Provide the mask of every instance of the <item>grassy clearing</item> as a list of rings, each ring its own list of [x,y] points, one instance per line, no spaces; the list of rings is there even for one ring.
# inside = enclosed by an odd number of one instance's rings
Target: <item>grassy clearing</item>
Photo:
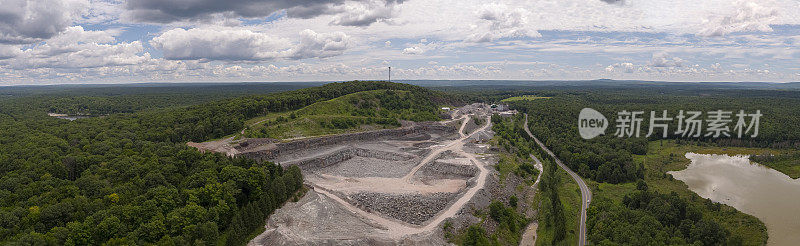
[[[281,139],[286,139],[334,134],[391,128],[399,127],[399,124],[385,123],[376,123],[373,118],[356,116],[324,115],[303,116],[293,120],[282,122],[271,122],[261,126],[248,128],[245,132],[245,136],[250,137],[265,137]],[[346,122],[338,126],[332,126],[333,122]],[[386,122],[392,122],[392,119],[382,119]]]
[[[255,138],[265,138],[287,139],[372,130],[400,127],[399,120],[424,121],[438,119],[439,108],[432,104],[420,103],[420,96],[407,91],[389,90],[374,90],[355,93],[325,101],[318,102],[297,110],[286,112],[272,113],[246,121],[247,128],[244,133],[244,137]]]
[[[764,165],[777,170],[785,174],[794,179],[800,178],[800,159],[793,159],[789,160],[783,160],[775,161],[759,162]]]
[[[633,155],[636,163],[643,163],[645,167],[645,180],[651,190],[664,194],[674,192],[701,208],[704,217],[712,219],[728,230],[733,235],[737,235],[742,239],[743,245],[763,245],[767,239],[766,226],[756,218],[741,212],[729,206],[712,204],[691,191],[686,184],[673,178],[665,172],[685,169],[690,162],[685,156],[688,151],[703,154],[725,154],[729,155],[763,153],[770,150],[754,148],[738,148],[691,145],[685,144],[678,144],[674,141],[662,140],[649,142],[647,155]],[[589,183],[596,199],[607,198],[620,204],[625,195],[633,192],[637,189],[635,182],[619,184],[598,183],[593,181]]]
[[[755,155],[750,155],[750,160],[777,170],[789,176],[794,179],[800,178],[800,151],[793,151],[789,150],[779,154],[771,153],[767,152]]]
[[[533,95],[524,95],[522,96],[517,96],[508,98],[501,100],[501,102],[505,102],[522,101],[530,101],[540,99],[549,99],[552,97],[545,97]]]

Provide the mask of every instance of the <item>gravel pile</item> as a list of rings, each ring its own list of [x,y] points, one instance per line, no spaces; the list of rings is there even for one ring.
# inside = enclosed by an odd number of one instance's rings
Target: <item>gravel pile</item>
[[[411,224],[420,225],[424,222],[432,218],[439,212],[445,209],[448,203],[456,197],[456,193],[434,193],[426,195],[412,194],[396,194],[374,193],[364,192],[366,193],[358,193],[348,196],[352,203],[366,211],[379,213]]]
[[[420,169],[414,176],[427,179],[435,178],[433,179],[468,179],[473,177],[477,175],[478,171],[477,167],[473,165],[464,165],[458,164],[439,161],[434,161],[434,162],[427,164]]]

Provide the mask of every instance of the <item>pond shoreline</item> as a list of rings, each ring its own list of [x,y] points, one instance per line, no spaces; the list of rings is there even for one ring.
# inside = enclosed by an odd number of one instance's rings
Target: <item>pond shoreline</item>
[[[702,197],[731,206],[745,213],[755,216],[765,223],[769,237],[767,245],[791,245],[796,242],[800,241],[800,206],[800,180],[791,178],[787,175],[765,166],[750,161],[747,155],[734,155],[698,154],[691,152],[685,154],[691,162],[684,170],[667,172],[677,179],[683,181],[694,192]]]

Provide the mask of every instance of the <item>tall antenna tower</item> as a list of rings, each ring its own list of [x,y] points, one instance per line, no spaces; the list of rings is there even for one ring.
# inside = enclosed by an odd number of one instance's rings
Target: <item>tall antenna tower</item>
[[[388,82],[391,82],[391,67],[388,67],[388,73],[389,71],[388,78]]]

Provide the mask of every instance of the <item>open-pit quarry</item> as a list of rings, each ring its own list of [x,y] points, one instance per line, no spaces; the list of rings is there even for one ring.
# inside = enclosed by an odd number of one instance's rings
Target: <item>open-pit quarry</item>
[[[262,161],[271,161],[284,166],[297,165],[303,172],[306,185],[312,189],[299,201],[288,203],[271,215],[267,222],[265,232],[250,241],[248,245],[306,245],[310,244],[357,245],[394,245],[398,244],[429,245],[446,244],[441,234],[441,224],[447,219],[470,213],[478,199],[484,208],[489,202],[489,192],[483,191],[491,172],[490,165],[496,162],[496,157],[489,153],[490,146],[485,143],[494,134],[491,130],[490,108],[482,104],[472,104],[451,112],[452,120],[436,122],[412,123],[400,128],[325,136],[285,141],[262,139],[249,139],[225,143],[226,149],[218,150]],[[473,117],[481,118],[482,125],[474,125]],[[475,218],[461,220],[475,223]],[[479,191],[482,197],[475,199]],[[497,184],[496,176],[492,183]]]

